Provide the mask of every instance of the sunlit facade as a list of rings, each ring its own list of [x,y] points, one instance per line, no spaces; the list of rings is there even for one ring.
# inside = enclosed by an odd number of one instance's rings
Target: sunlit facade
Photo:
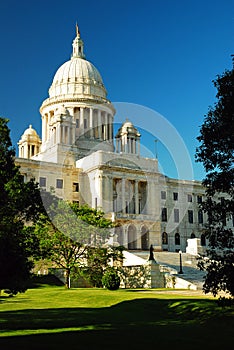
[[[85,58],[84,45],[77,26],[76,36],[73,42],[71,59],[64,63],[56,72],[49,90],[49,97],[42,103],[40,110],[42,121],[41,139],[31,125],[25,131],[18,143],[19,155],[16,161],[20,166],[26,181],[34,177],[42,189],[53,191],[60,198],[102,209],[110,219],[119,223],[115,231],[114,242],[124,246],[130,250],[148,250],[151,244],[159,251],[185,251],[189,240],[195,238],[198,252],[204,251],[206,244],[204,236],[204,229],[207,218],[199,206],[205,195],[205,191],[199,181],[191,181],[171,179],[159,172],[157,159],[145,158],[141,156],[140,142],[141,136],[133,122],[125,119],[115,136],[113,128],[115,109],[111,102],[107,98],[107,93],[100,74],[94,65]]]

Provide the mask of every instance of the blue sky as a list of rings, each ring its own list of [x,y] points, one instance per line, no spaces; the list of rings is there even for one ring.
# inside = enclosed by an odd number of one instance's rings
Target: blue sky
[[[75,24],[77,20],[84,41],[86,58],[96,66],[101,74],[108,93],[108,97],[114,104],[120,102],[139,106],[143,113],[138,126],[143,130],[142,142],[144,147],[155,155],[155,138],[160,139],[157,143],[157,152],[161,170],[170,177],[202,179],[204,175],[202,164],[195,163],[194,156],[198,143],[196,139],[209,107],[214,105],[216,92],[212,83],[217,75],[232,67],[231,56],[234,52],[234,0],[185,0],[147,0],[143,2],[126,0],[111,1],[47,0],[34,1],[26,0],[0,0],[0,40],[1,44],[0,85],[0,115],[10,119],[9,125],[13,144],[17,148],[17,142],[24,131],[31,123],[41,136],[41,120],[39,109],[41,104],[48,96],[48,90],[56,71],[62,63],[70,59],[72,42],[75,35]],[[176,132],[168,135],[171,142],[176,134],[174,146],[177,147],[178,134],[191,158],[193,174],[179,171],[172,150],[157,133],[157,118],[152,122],[151,115],[142,110],[142,105],[146,110],[152,110],[164,118],[166,124]],[[117,113],[116,122],[120,122],[127,117],[134,123],[133,109],[122,110],[122,116]],[[183,165],[183,151],[178,166],[186,170],[187,164]]]

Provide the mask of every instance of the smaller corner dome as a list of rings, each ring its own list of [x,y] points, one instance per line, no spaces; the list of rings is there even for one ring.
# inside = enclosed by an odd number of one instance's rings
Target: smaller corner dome
[[[132,122],[127,119],[126,120],[119,129],[117,133],[116,137],[119,137],[124,134],[130,134],[136,136],[134,137],[139,137],[141,136],[139,132],[136,127],[132,124]]]
[[[38,134],[37,134],[36,130],[32,128],[32,125],[29,125],[29,128],[26,129],[23,134],[21,138],[23,140],[29,139],[34,140],[38,140],[40,139]]]
[[[32,125],[30,125],[28,126],[30,127],[25,130],[23,135],[38,136],[36,130],[32,128]]]
[[[134,128],[134,127],[131,121],[126,118],[126,120],[122,125],[122,127],[126,128],[130,128],[128,127],[133,128]]]

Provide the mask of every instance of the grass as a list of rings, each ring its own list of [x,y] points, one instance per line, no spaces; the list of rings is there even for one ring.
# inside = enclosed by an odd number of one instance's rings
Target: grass
[[[233,340],[233,320],[234,310],[230,308],[221,308],[216,304],[216,299],[210,296],[200,295],[192,291],[187,295],[182,291],[157,289],[141,290],[123,290],[111,291],[104,289],[73,289],[67,290],[54,280],[45,280],[41,278],[31,285],[25,293],[10,298],[3,294],[0,298],[0,349],[11,349],[61,349],[65,348],[72,349],[142,349],[146,347],[180,347],[180,349],[196,349],[200,347],[215,349],[227,347]]]

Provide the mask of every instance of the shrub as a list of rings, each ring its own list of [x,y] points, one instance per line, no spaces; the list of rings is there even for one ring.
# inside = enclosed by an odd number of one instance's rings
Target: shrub
[[[107,269],[102,278],[102,282],[103,286],[110,290],[116,290],[119,288],[120,284],[120,278],[117,272],[114,268],[111,268],[109,269],[108,270]]]

